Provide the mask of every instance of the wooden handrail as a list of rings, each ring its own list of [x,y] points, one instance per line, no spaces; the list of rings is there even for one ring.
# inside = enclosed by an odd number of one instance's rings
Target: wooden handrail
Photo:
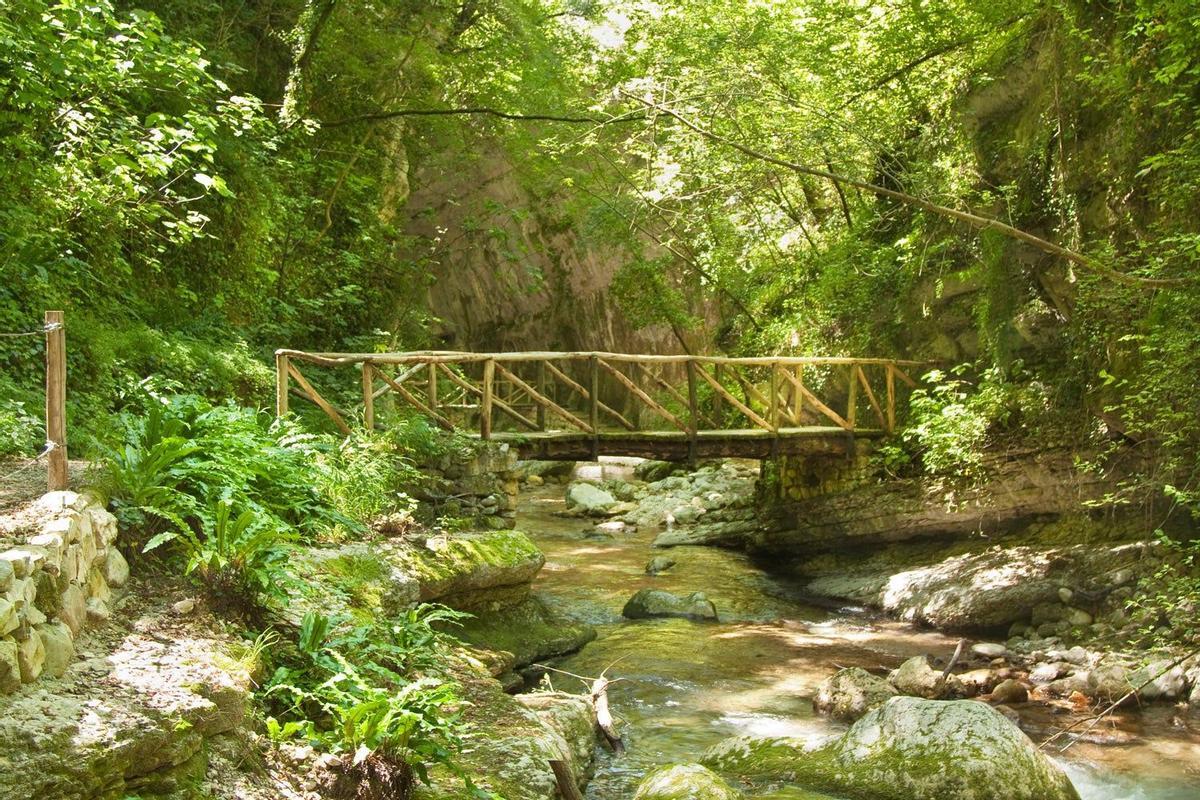
[[[882,426],[867,431],[893,433],[896,426],[896,379],[913,388],[917,384],[904,370],[929,363],[899,359],[810,356],[732,357],[692,355],[636,355],[596,351],[479,353],[434,350],[398,353],[315,353],[280,348],[276,353],[276,406],[279,416],[288,413],[289,381],[299,384],[299,395],[320,407],[343,433],[350,433],[346,414],[325,400],[300,372],[298,362],[329,367],[361,365],[362,421],[373,427],[377,417],[376,399],[389,391],[445,429],[457,430],[463,417],[478,409],[478,436],[491,439],[497,410],[537,435],[564,433],[563,428],[548,429],[550,414],[566,422],[567,428],[590,436],[595,450],[601,431],[599,419],[603,413],[631,432],[638,430],[638,416],[622,414],[617,408],[649,411],[690,439],[692,450],[701,431],[723,431],[722,405],[728,404],[755,427],[775,436],[804,427],[804,420],[824,417],[851,435],[859,428],[859,404]],[[805,384],[805,367],[839,368],[821,371],[824,400]],[[711,419],[699,405],[697,390],[701,384],[711,389]],[[609,404],[600,398],[601,377],[606,378],[606,391],[629,405]],[[404,382],[418,375],[423,376],[415,390]],[[882,391],[872,385],[868,373],[883,381]],[[687,411],[673,411],[663,404],[671,400]],[[843,374],[848,381],[826,382],[830,376]],[[451,388],[442,398],[438,381]],[[399,375],[391,378],[383,367],[393,367]],[[478,406],[469,404],[471,395],[479,398]],[[562,384],[571,392],[552,391]],[[661,366],[681,369],[658,371]]]

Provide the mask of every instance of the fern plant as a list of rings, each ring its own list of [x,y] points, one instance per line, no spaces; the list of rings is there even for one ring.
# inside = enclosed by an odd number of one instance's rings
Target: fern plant
[[[245,614],[260,610],[268,599],[284,600],[286,580],[283,568],[286,534],[247,508],[234,516],[232,500],[222,497],[208,514],[201,515],[199,533],[186,523],[151,537],[142,552],[148,552],[170,542],[177,542],[183,551],[185,560],[184,574],[197,576],[217,608]]]

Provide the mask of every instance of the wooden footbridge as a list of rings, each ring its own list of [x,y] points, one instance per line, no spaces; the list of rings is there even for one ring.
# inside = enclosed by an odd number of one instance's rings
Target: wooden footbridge
[[[812,357],[731,358],[708,356],[642,355],[595,352],[529,352],[483,353],[440,351],[393,353],[315,353],[281,349],[276,353],[278,414],[287,414],[292,395],[314,403],[346,434],[353,424],[383,428],[389,415],[419,413],[443,429],[512,444],[523,458],[580,460],[615,454],[676,461],[720,457],[768,458],[776,455],[848,452],[857,437],[874,438],[894,431],[899,391],[917,385],[906,371],[922,362],[866,358]],[[361,407],[351,412],[328,401],[301,370],[301,366],[360,370],[361,389],[353,390]],[[332,372],[320,382],[330,396],[345,396],[345,381]]]

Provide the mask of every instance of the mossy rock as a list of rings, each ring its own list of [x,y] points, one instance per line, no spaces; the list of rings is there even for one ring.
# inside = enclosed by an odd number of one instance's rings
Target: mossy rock
[[[591,775],[595,750],[594,711],[584,696],[552,693],[515,697],[505,694],[497,681],[490,677],[477,659],[452,656],[450,667],[466,701],[465,717],[472,730],[466,749],[456,758],[456,763],[478,788],[497,793],[507,800],[556,800],[559,791],[548,761],[553,759],[566,761],[582,789]],[[460,776],[439,767],[431,771],[432,785],[418,787],[414,800],[476,800],[478,795],[472,792]]]
[[[756,739],[740,737],[719,744],[705,755],[704,764],[717,770],[748,777],[790,781],[806,787],[865,800],[1079,800],[1079,796],[1066,774],[1039,751],[1020,729],[988,705],[972,701],[936,701],[899,696],[869,712],[845,734],[817,747],[799,739]]]
[[[682,764],[657,768],[647,774],[638,787],[634,800],[740,800],[742,794],[714,772],[699,764]]]
[[[494,610],[476,611],[474,617],[451,631],[454,635],[475,646],[512,653],[515,658],[515,667],[519,668],[541,660],[575,652],[594,639],[597,633],[592,626],[567,619],[555,614],[537,597],[532,596],[515,606]]]
[[[379,551],[389,563],[417,581],[419,586],[419,600],[426,601],[455,598],[461,601],[476,591],[530,583],[545,562],[544,555],[523,532],[510,530],[433,536],[420,545],[386,546]]]

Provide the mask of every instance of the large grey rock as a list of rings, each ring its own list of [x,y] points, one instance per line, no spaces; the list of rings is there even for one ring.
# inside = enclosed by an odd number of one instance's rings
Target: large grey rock
[[[645,568],[646,575],[657,575],[675,566],[676,560],[668,556],[654,556],[647,564]]]
[[[21,682],[29,683],[37,679],[43,671],[45,659],[45,649],[39,632],[35,629],[29,629],[26,639],[18,643],[18,651],[17,656]]]
[[[103,576],[110,587],[123,587],[129,576],[129,566],[126,560],[116,547],[109,547],[105,556]]]
[[[925,656],[914,656],[903,663],[889,674],[888,682],[901,694],[931,699],[950,697],[960,697],[965,695],[964,687],[954,675],[948,675],[945,681],[941,680],[942,671],[932,668]]]
[[[173,631],[174,642],[160,630],[156,639],[129,634],[114,651],[92,660],[75,663],[64,677],[72,689],[64,693],[62,684],[41,680],[7,702],[0,718],[0,797],[54,798],[58,800],[87,800],[133,796],[165,796],[168,792],[152,790],[203,774],[206,740],[237,727],[243,722],[249,694],[249,676],[222,654],[228,643]]]
[[[634,469],[634,475],[637,479],[648,482],[655,482],[668,477],[680,468],[679,465],[669,462],[648,460],[637,465]]]
[[[743,795],[731,786],[722,778],[707,768],[699,764],[680,764],[656,768],[649,772],[638,786],[634,800],[739,800]]]
[[[66,625],[60,622],[51,622],[40,625],[36,628],[41,638],[44,650],[43,671],[53,677],[59,677],[64,673],[73,660],[75,651],[73,638],[69,629]]]
[[[871,709],[896,695],[896,690],[884,679],[871,674],[857,666],[840,670],[821,683],[813,700],[814,709],[820,713],[827,714],[837,719],[849,721],[858,719]]]
[[[842,570],[811,579],[806,588],[814,594],[853,600],[877,607],[904,620],[952,630],[999,629],[1033,618],[1033,625],[1063,621],[1082,625],[1086,615],[1059,603],[1059,591],[1064,581],[1077,581],[1083,576],[1104,574],[1115,563],[1128,563],[1143,571],[1153,564],[1151,543],[1139,542],[1109,547],[1091,545],[1053,548],[1009,547],[951,556],[936,562],[906,567],[885,566],[878,569]]]
[[[569,509],[588,516],[603,516],[609,513],[618,501],[612,494],[592,484],[580,482],[569,485],[566,495],[566,502]]]
[[[694,592],[683,598],[663,590],[653,589],[641,589],[625,605],[621,614],[630,619],[638,619],[660,617],[672,617],[702,620],[717,620],[717,612],[713,603],[702,592]]]
[[[804,739],[756,739],[739,736],[720,744],[706,754],[702,763],[725,773],[787,781],[858,800],[1079,800],[1079,795],[1064,772],[1044,755],[1013,722],[986,704],[973,701],[935,701],[898,696],[869,712],[844,734],[824,744],[814,745]]]

